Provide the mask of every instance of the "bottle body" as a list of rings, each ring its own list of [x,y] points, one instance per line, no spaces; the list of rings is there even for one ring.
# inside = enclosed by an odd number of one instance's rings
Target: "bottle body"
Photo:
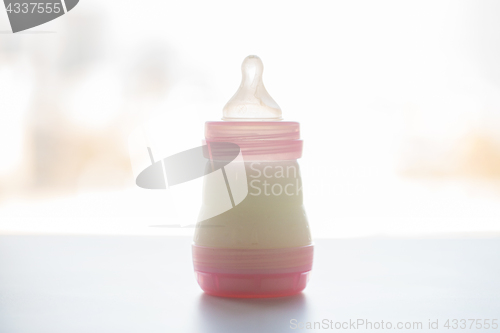
[[[313,247],[307,219],[303,204],[302,182],[298,160],[251,161],[240,162],[244,167],[233,168],[237,172],[225,172],[226,184],[235,184],[242,181],[247,190],[247,195],[243,200],[235,205],[233,200],[233,207],[219,215],[198,222],[193,243],[193,260],[197,281],[205,292],[218,296],[237,297],[275,297],[296,294],[305,288],[312,265]],[[200,216],[209,210],[227,195],[224,191],[235,192],[234,186],[225,188],[213,178],[205,178]],[[207,168],[211,167],[209,162]]]
[[[205,292],[213,295],[231,297],[275,297],[291,295],[301,292],[306,287],[313,260],[313,248],[307,219],[302,201],[302,183],[297,159],[301,157],[303,144],[300,138],[300,126],[298,122],[282,121],[282,110],[265,89],[262,78],[263,64],[258,56],[248,56],[242,63],[242,81],[237,91],[223,109],[223,121],[210,121],[205,123],[205,141],[209,158],[205,172],[202,204],[193,243],[193,264],[198,283]],[[237,145],[239,154],[232,154],[224,145],[228,143]],[[217,157],[238,156],[217,162]]]

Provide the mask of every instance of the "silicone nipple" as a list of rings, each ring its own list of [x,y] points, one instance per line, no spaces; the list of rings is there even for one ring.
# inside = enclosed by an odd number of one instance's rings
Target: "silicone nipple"
[[[223,112],[223,120],[232,121],[270,121],[282,119],[282,113],[280,108],[266,90],[262,80],[263,68],[263,64],[260,58],[254,55],[250,55],[244,59],[241,67],[242,71],[242,80],[238,90],[224,107]]]

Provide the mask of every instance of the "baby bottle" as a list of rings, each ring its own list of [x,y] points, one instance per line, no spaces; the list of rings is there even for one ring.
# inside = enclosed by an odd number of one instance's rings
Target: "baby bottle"
[[[281,109],[267,92],[262,82],[263,64],[258,56],[249,56],[242,62],[242,81],[238,90],[224,107],[222,121],[208,121],[205,125],[205,142],[212,156],[206,167],[212,169],[221,153],[217,154],[217,144],[226,143],[240,148],[242,159],[231,162],[232,167],[223,168],[227,191],[220,189],[225,186],[211,177],[204,177],[202,205],[192,247],[195,276],[201,288],[207,293],[215,296],[248,298],[277,297],[300,293],[306,286],[312,266],[313,256],[313,247],[307,219],[303,204],[302,184],[298,160],[302,153],[299,122],[282,121]],[[203,218],[211,210],[229,197],[228,209],[219,215]]]

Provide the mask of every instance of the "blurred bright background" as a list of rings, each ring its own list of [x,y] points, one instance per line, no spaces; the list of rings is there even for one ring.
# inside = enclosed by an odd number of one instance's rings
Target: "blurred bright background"
[[[19,34],[12,34],[5,11],[0,12],[0,234],[50,233],[65,234],[193,234],[193,228],[153,228],[159,224],[180,224],[185,210],[198,210],[198,205],[172,205],[172,192],[137,189],[134,180],[141,166],[131,162],[129,148],[137,130],[155,127],[164,131],[154,144],[157,159],[201,144],[204,121],[221,119],[223,107],[240,83],[240,64],[247,55],[256,54],[264,61],[266,89],[282,108],[285,120],[300,121],[305,152],[301,160],[306,208],[314,237],[402,236],[407,237],[498,237],[500,226],[500,1],[251,1],[155,1],[141,2],[81,0],[77,7],[59,19]]]

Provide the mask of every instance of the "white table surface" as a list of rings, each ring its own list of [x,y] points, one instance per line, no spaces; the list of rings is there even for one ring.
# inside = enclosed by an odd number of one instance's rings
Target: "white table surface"
[[[439,331],[496,332],[500,330],[484,329],[449,330],[443,327],[446,319],[500,319],[500,239],[426,240],[363,239],[347,240],[316,240],[315,261],[311,281],[303,293],[293,297],[273,299],[226,299],[209,296],[203,293],[195,282],[191,262],[190,239],[182,237],[124,236],[0,236],[0,333],[147,332],[247,332],[330,331],[290,329],[290,319],[300,322],[331,320],[338,322],[360,319],[395,323],[421,321],[426,332],[429,319],[439,321]]]

